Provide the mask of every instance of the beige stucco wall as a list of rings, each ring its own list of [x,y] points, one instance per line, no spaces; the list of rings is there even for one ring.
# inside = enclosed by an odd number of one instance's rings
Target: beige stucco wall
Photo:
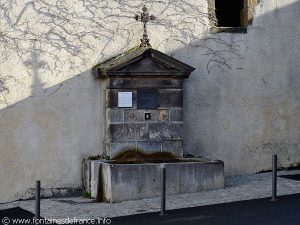
[[[62,0],[56,1],[22,1],[12,0],[0,3],[1,7],[0,14],[1,27],[0,34],[0,134],[0,202],[10,201],[22,197],[28,197],[31,193],[29,189],[34,187],[35,180],[40,179],[43,188],[76,188],[81,186],[81,163],[84,157],[102,153],[104,140],[103,83],[93,79],[90,70],[97,63],[138,45],[142,32],[142,24],[135,21],[134,15],[142,10],[142,1],[95,1],[91,0],[81,1]],[[153,46],[165,52],[180,48],[191,36],[192,30],[195,35],[200,36],[204,28],[203,23],[208,23],[208,19],[196,18],[206,8],[196,0],[185,2],[158,2],[148,1],[147,4],[158,17],[156,25],[149,26],[149,34],[152,38]],[[183,13],[190,10],[190,14]],[[178,37],[178,41],[172,41]],[[198,25],[194,26],[195,20]]]
[[[193,45],[202,46],[200,50],[190,49],[190,53],[193,57],[192,64],[198,63],[200,69],[186,82],[185,112],[186,128],[185,145],[185,151],[202,157],[222,159],[225,163],[226,174],[251,173],[271,169],[271,155],[277,152],[280,166],[287,167],[298,162],[300,158],[299,150],[300,146],[300,87],[299,66],[300,26],[295,18],[299,17],[300,7],[300,1],[290,0],[281,1],[269,0],[260,1],[255,10],[253,25],[249,26],[247,34],[228,34],[222,33],[215,35],[210,35],[205,39],[198,41]],[[203,53],[207,53],[207,57],[203,57]]]
[[[25,196],[27,190],[33,187],[35,179],[41,179],[43,188],[81,187],[81,161],[85,157],[102,153],[104,139],[103,92],[103,83],[93,79],[90,70],[93,65],[110,57],[138,45],[142,32],[142,25],[133,19],[134,14],[141,11],[142,3],[147,5],[152,13],[157,16],[157,21],[149,25],[149,35],[153,47],[197,68],[185,85],[185,138],[185,152],[205,157],[224,160],[227,174],[256,172],[270,167],[270,155],[275,152],[279,153],[280,163],[285,166],[300,161],[299,147],[300,126],[299,111],[300,87],[299,70],[299,26],[296,19],[300,12],[300,0],[262,0],[255,10],[253,25],[248,28],[248,34],[228,34],[222,33],[215,35],[209,33],[206,1],[193,0],[179,1],[93,1],[24,1],[10,0],[0,4],[3,10],[0,10],[0,128],[0,202],[10,201]]]

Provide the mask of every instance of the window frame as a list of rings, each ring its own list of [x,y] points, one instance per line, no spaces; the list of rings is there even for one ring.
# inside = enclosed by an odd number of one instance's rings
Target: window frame
[[[214,34],[214,32],[219,33],[219,32],[240,33],[247,33],[247,27],[252,24],[255,6],[258,4],[258,0],[244,0],[242,14],[240,20],[241,18],[241,26],[239,27],[218,27],[217,24],[218,20],[217,22],[215,7],[215,1],[217,0],[208,0],[208,12],[209,22],[211,29]]]

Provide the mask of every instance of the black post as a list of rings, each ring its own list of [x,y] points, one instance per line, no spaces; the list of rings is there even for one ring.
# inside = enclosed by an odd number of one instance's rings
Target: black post
[[[163,165],[163,167],[161,167],[161,211],[160,215],[163,216],[165,215],[166,207],[166,169]]]
[[[36,189],[35,204],[35,217],[36,219],[40,219],[40,182],[38,179],[36,182]]]
[[[271,201],[276,201],[277,193],[277,155],[273,155],[272,158],[272,197]]]

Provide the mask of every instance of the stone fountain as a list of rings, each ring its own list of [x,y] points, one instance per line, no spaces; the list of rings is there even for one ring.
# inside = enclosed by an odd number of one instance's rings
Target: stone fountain
[[[183,112],[183,83],[195,69],[188,65],[152,48],[149,42],[146,27],[147,22],[156,18],[149,15],[145,7],[141,16],[136,16],[137,20],[144,22],[144,33],[141,45],[94,67],[94,75],[96,79],[102,79],[106,86],[106,147],[103,151],[110,160],[94,160],[86,161],[84,168],[84,181],[86,191],[91,192],[91,196],[99,201],[114,202],[158,196],[160,187],[160,169],[162,165],[166,168],[167,180],[167,194],[189,193],[220,188],[224,188],[224,165],[222,161],[209,161],[193,158],[183,158]]]

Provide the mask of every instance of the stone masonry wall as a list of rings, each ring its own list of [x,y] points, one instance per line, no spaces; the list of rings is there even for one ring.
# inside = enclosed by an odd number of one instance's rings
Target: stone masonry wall
[[[107,126],[106,153],[112,158],[123,152],[130,150],[139,151],[147,153],[164,152],[169,152],[178,157],[183,157],[183,151],[183,81],[174,79],[111,79],[108,83],[106,94],[107,98]],[[138,89],[150,88],[157,90],[157,109],[138,109],[137,102],[137,95]],[[133,107],[129,108],[118,108],[118,92],[125,92],[133,92]],[[151,119],[145,120],[145,113],[150,113]]]

